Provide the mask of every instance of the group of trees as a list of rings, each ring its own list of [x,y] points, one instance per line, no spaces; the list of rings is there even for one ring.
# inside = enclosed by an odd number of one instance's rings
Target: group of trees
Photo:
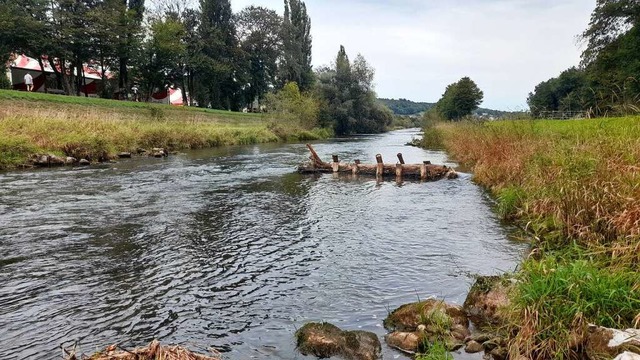
[[[582,55],[582,61],[578,67],[573,67],[563,72],[559,76],[538,84],[528,98],[528,103],[533,115],[538,116],[545,111],[585,111],[594,116],[616,113],[639,112],[640,106],[640,2],[633,0],[598,0],[588,27],[581,35],[587,46]]]
[[[285,119],[296,119],[297,125],[307,128],[315,126],[332,127],[337,134],[382,132],[392,119],[392,113],[376,100],[373,83],[374,70],[360,54],[351,62],[342,46],[334,64],[315,70],[311,66],[312,53],[311,21],[304,2],[300,0],[284,0],[284,16],[269,8],[250,6],[234,14],[229,0],[200,0],[198,8],[192,8],[179,1],[166,2],[152,10],[145,9],[144,0],[3,0],[0,4],[0,62],[4,64],[11,54],[24,53],[38,59],[42,64],[49,61],[56,73],[56,84],[50,84],[70,94],[81,95],[83,63],[92,66],[104,76],[100,96],[126,98],[134,85],[140,89],[143,98],[147,98],[155,91],[171,86],[183,88],[184,104],[232,110],[250,107],[257,100],[270,106],[270,111]],[[109,80],[105,75],[107,68],[114,76]]]
[[[144,96],[149,96],[154,90],[174,86],[186,89],[193,104],[222,109],[237,110],[261,98],[270,90],[284,87],[287,82],[295,81],[304,92],[311,89],[314,77],[311,65],[311,47],[310,20],[304,2],[297,0],[285,0],[284,16],[279,16],[274,10],[251,6],[234,15],[229,0],[200,0],[198,9],[186,7],[180,2],[169,2],[152,11],[146,10],[144,0],[5,0],[0,3],[0,60],[3,65],[11,54],[26,53],[42,62],[50,62],[57,78],[54,86],[70,94],[80,94],[83,64],[88,64],[104,75],[107,68],[116,77],[102,81],[101,95],[105,97],[125,97],[135,83],[142,91]]]

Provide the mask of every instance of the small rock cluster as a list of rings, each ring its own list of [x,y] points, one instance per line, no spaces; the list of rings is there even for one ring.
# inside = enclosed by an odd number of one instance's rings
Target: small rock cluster
[[[81,165],[83,166],[91,164],[91,160],[86,158],[77,158],[69,156],[60,156],[53,154],[35,154],[30,157],[29,162],[31,166],[42,167],[52,167],[74,165]],[[150,157],[161,158],[169,156],[170,152],[163,148],[153,148],[149,151],[142,149],[137,150],[138,155],[146,155]],[[118,159],[132,158],[133,156],[131,152],[121,152],[116,155]]]

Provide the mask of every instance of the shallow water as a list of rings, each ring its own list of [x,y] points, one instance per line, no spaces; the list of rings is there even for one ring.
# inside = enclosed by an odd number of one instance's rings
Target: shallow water
[[[369,178],[297,175],[294,167],[309,155],[301,143],[223,148],[193,152],[164,159],[136,159],[97,167],[0,173],[0,359],[61,359],[60,344],[77,342],[85,354],[119,341],[126,347],[146,344],[156,337],[165,343],[179,343],[195,350],[219,349],[229,359],[265,358],[304,359],[295,351],[293,333],[307,321],[329,321],[345,329],[362,329],[385,335],[381,324],[388,311],[408,302],[433,296],[461,304],[471,284],[470,274],[491,274],[513,269],[524,246],[508,239],[508,232],[491,213],[489,197],[463,173],[459,179],[425,183],[387,181],[379,183]],[[392,163],[397,152],[402,152],[407,163],[422,162],[447,163],[446,154],[404,146],[417,132],[407,130],[372,136],[365,136],[314,144],[321,158],[337,153],[341,159],[374,162],[376,152]],[[393,350],[384,348],[384,359],[405,358]]]

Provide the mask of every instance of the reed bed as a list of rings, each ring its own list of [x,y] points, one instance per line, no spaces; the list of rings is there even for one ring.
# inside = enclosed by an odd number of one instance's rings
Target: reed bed
[[[496,196],[496,211],[504,219],[520,225],[534,239],[535,255],[526,260],[516,275],[519,281],[512,295],[512,323],[508,329],[513,357],[521,354],[532,359],[560,359],[581,358],[582,344],[576,341],[576,334],[582,334],[587,323],[620,328],[638,326],[640,315],[640,187],[640,117],[559,121],[547,120],[505,121],[485,123],[440,123],[427,130],[431,139],[435,136],[460,163],[473,169],[475,181],[490,190]]]

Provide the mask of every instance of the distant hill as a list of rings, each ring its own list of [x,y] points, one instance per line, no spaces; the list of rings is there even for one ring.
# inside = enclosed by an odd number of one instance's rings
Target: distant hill
[[[391,109],[394,114],[399,115],[416,115],[428,110],[435,106],[435,103],[417,102],[405,99],[391,99],[379,98],[378,101],[379,101]],[[491,116],[497,118],[510,114],[510,112],[503,111],[484,108],[479,108],[473,113],[480,116]]]
[[[410,100],[404,99],[389,99],[379,98],[378,101],[379,101],[391,109],[394,114],[399,115],[414,115],[428,110],[433,107],[435,103],[418,102],[414,102]]]

